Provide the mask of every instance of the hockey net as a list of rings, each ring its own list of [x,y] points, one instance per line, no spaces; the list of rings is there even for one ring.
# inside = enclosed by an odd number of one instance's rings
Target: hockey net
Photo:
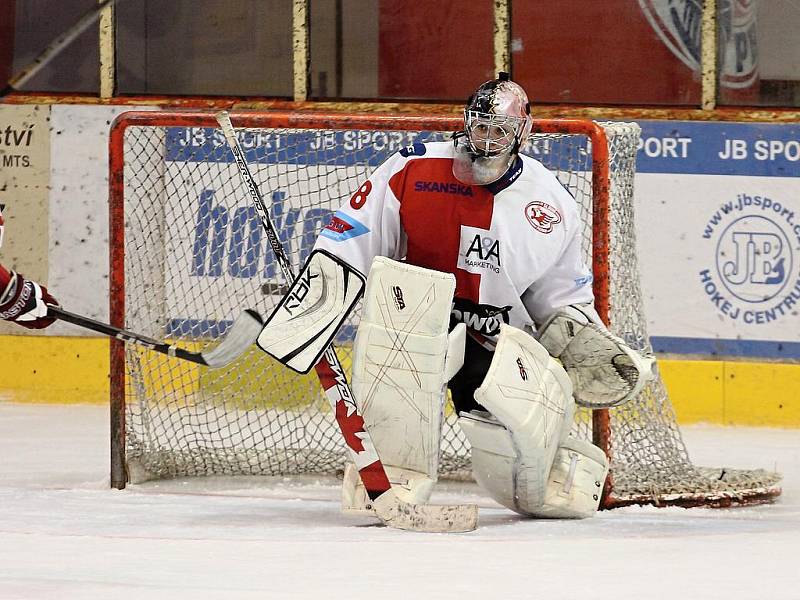
[[[250,307],[267,316],[285,288],[265,235],[212,114],[180,112],[132,112],[121,115],[112,128],[110,147],[111,323],[199,351],[217,344],[236,315]],[[281,366],[255,347],[227,368],[208,369],[114,341],[111,352],[112,485],[121,488],[129,481],[180,476],[334,473],[343,468],[346,453],[342,438],[314,373],[302,377]],[[233,122],[285,248],[297,271],[332,212],[356,191],[365,177],[392,153],[417,141],[445,139],[462,125],[459,118],[295,113],[234,113]],[[537,120],[526,152],[553,170],[579,203],[584,225],[583,248],[593,269],[598,311],[607,318],[612,330],[637,349],[650,350],[638,274],[633,199],[635,160],[640,130],[637,124],[563,120]],[[603,503],[607,507],[638,503],[714,506],[767,501],[780,493],[779,476],[771,472],[697,467],[690,461],[661,377],[657,377],[633,402],[609,411],[578,410],[573,432],[605,449],[612,462]],[[449,407],[442,447],[442,476],[469,477],[469,445]],[[358,317],[355,313],[339,334],[336,341],[346,367]]]

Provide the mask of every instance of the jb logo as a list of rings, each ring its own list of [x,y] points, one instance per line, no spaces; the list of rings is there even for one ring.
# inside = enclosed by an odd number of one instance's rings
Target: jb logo
[[[788,276],[792,266],[792,255],[789,241],[782,229],[768,218],[761,216],[745,216],[733,221],[721,234],[718,243],[716,256],[717,262],[717,270],[726,289],[735,297],[745,302],[755,303],[770,300],[779,294],[787,284]]]
[[[740,195],[748,200],[759,199],[758,203],[741,201],[723,203],[707,223],[703,235],[704,239],[715,241],[713,267],[702,269],[699,273],[703,290],[715,309],[725,317],[748,324],[767,324],[792,314],[800,303],[800,276],[797,272],[794,247],[800,240],[800,227],[794,223],[795,214],[793,209],[773,199]]]

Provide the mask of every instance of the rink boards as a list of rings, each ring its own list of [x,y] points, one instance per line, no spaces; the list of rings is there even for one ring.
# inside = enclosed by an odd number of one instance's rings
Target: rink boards
[[[640,267],[649,331],[655,350],[670,357],[661,361],[663,374],[680,419],[800,425],[794,391],[800,387],[795,363],[800,357],[800,319],[793,299],[800,298],[800,195],[796,192],[800,167],[798,126],[731,123],[644,122],[635,186]],[[27,134],[6,154],[20,157],[5,171],[11,179],[4,201],[9,207],[8,247],[2,249],[2,259],[45,281],[64,306],[99,319],[107,319],[107,134],[109,122],[126,107],[58,106],[1,106],[0,113],[15,131]],[[60,323],[41,337],[0,337],[0,356],[18,365],[5,385],[25,396],[58,401],[103,401],[107,360],[104,340],[76,338],[71,342],[55,336],[83,336],[84,332]],[[37,218],[49,213],[47,231],[27,228],[25,210],[35,210]],[[25,249],[47,247],[47,256],[33,256]],[[59,369],[43,368],[42,356]],[[20,332],[7,326],[0,334]],[[689,353],[692,360],[672,360]],[[28,201],[39,194],[39,204]],[[21,393],[34,387],[40,392]]]

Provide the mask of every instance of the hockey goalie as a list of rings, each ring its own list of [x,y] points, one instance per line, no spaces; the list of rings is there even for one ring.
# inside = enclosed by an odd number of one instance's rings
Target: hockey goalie
[[[615,407],[633,398],[651,376],[652,359],[639,354],[605,328],[593,306],[592,278],[579,249],[582,226],[575,200],[541,163],[519,152],[531,130],[530,106],[524,90],[504,74],[481,85],[465,104],[464,129],[447,142],[416,143],[384,161],[335,214],[321,234],[301,276],[266,325],[257,343],[265,350],[299,371],[309,370],[363,292],[363,310],[354,345],[352,383],[354,398],[397,495],[407,503],[426,504],[437,480],[445,400],[449,389],[461,426],[471,444],[473,477],[493,499],[515,512],[532,517],[585,518],[596,512],[609,464],[602,450],[570,435],[576,403],[589,408]],[[354,464],[344,470],[343,509],[347,513],[368,514],[372,509]]]

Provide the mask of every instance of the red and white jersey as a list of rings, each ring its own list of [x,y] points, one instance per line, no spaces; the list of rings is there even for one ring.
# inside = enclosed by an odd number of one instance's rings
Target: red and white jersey
[[[460,183],[452,174],[453,142],[417,143],[397,153],[381,165],[334,215],[315,245],[336,255],[366,274],[374,257],[379,255],[456,275],[456,290],[451,317],[466,324],[473,337],[491,349],[502,322],[530,331],[559,308],[572,304],[593,302],[592,276],[581,254],[581,224],[575,200],[548,169],[534,159],[521,155],[503,178],[489,185],[473,186]]]

